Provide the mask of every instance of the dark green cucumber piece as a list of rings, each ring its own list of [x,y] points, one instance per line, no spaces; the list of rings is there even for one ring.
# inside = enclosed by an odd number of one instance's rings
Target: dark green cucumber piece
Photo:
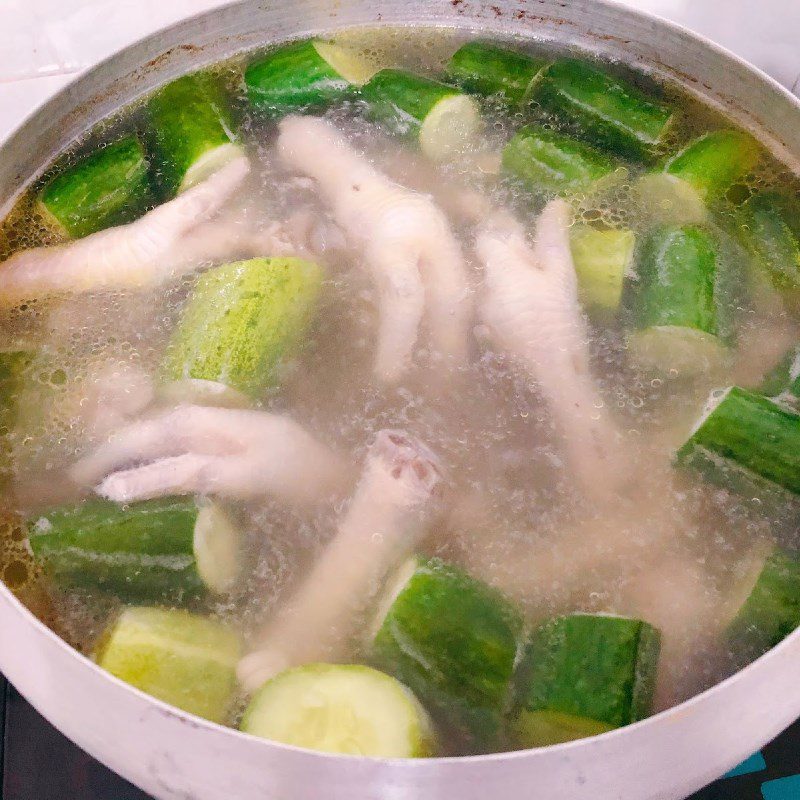
[[[58,175],[43,188],[38,197],[38,208],[49,225],[70,238],[79,238],[108,227],[130,222],[144,212],[151,199],[147,160],[144,149],[136,136],[128,136],[104,147],[85,157]]]
[[[167,352],[163,378],[174,381],[204,381],[222,384],[246,395],[255,395],[275,382],[280,361],[299,345],[312,317],[322,282],[322,271],[316,264],[295,258],[261,258],[224,265],[208,271],[199,278],[184,310]]]
[[[424,154],[436,161],[445,160],[468,150],[475,141],[482,128],[480,109],[474,99],[452,86],[421,76],[395,69],[384,69],[373,76],[361,89],[362,99],[367,103],[370,116],[385,125],[392,133],[417,139]]]
[[[720,317],[717,293],[718,259],[716,242],[704,228],[697,226],[663,226],[653,230],[646,239],[638,260],[638,278],[633,305],[635,330],[629,337],[629,349],[634,360],[643,368],[677,372],[689,376],[715,369],[725,363],[729,352],[720,338]]]
[[[489,96],[496,96],[513,105],[521,105],[526,98],[533,82],[546,63],[543,59],[537,59],[514,50],[479,41],[472,41],[459,48],[449,61],[446,70],[447,80],[469,92]]]
[[[587,144],[560,133],[537,126],[527,126],[517,132],[504,148],[502,158],[503,168],[531,190],[562,193],[582,191],[588,189],[613,173],[619,166],[612,158]]]
[[[707,133],[694,140],[667,161],[663,170],[645,175],[637,183],[637,197],[647,210],[650,217],[666,223],[682,224],[703,223],[708,220],[708,205],[719,199],[739,179],[753,169],[760,156],[759,146],[751,136],[743,132],[729,129]]]
[[[775,288],[782,292],[797,293],[800,288],[800,239],[798,235],[800,226],[800,208],[796,202],[775,192],[755,194],[743,204],[740,213],[742,236],[745,244],[753,256],[757,265],[769,278]]]
[[[533,96],[545,109],[577,127],[583,139],[620,155],[638,157],[651,155],[661,144],[673,115],[672,110],[649,97],[627,82],[612,76],[584,61],[562,58],[544,68],[535,84]]]
[[[124,610],[102,637],[95,658],[98,665],[120,679],[148,694],[185,711],[218,723],[227,721],[236,688],[236,668],[240,655],[240,645],[237,635],[219,622],[183,611],[144,607],[131,607]]]
[[[541,747],[592,735],[633,723],[651,714],[660,647],[660,632],[642,620],[607,615],[575,614],[547,621],[534,632],[519,667],[517,679],[518,695],[513,725],[521,747]]]
[[[236,142],[228,96],[219,77],[206,72],[197,72],[180,78],[161,89],[148,103],[148,112],[156,155],[155,162],[160,181],[168,193],[172,194],[183,191],[200,182],[243,152]]]
[[[210,591],[221,593],[232,589],[239,575],[239,538],[235,526],[217,505],[198,506],[193,500],[172,497],[122,506],[103,500],[94,500],[75,507],[54,511],[35,520],[29,525],[29,540],[34,556],[56,583],[63,586],[110,592],[125,600],[173,603],[192,601]]]
[[[690,184],[706,202],[719,198],[737,181],[753,169],[758,161],[760,153],[758,143],[749,135],[741,131],[727,129],[706,133],[690,143],[682,150],[667,161],[665,172]]]
[[[368,80],[374,70],[366,59],[347,47],[316,40],[306,40],[281,47],[248,66],[244,75],[250,104],[261,112],[274,116],[278,116],[302,109],[323,107],[355,96],[353,88]]]
[[[240,729],[247,733],[291,745],[323,752],[386,758],[417,758],[430,756],[435,752],[433,729],[427,713],[409,689],[394,678],[370,667],[359,665],[311,664],[285,671],[263,685],[253,698],[243,716]]]
[[[410,687],[434,716],[444,721],[466,748],[478,751],[497,745],[502,735],[504,715],[510,700],[511,680],[517,653],[522,623],[518,613],[500,594],[455,568],[439,560],[412,559],[400,570],[380,608],[372,651],[376,664]]]
[[[760,508],[781,510],[789,499],[795,502],[800,491],[800,416],[767,398],[738,387],[731,387],[725,391],[712,394],[705,413],[690,437],[677,452],[676,463],[698,471],[710,482],[757,501]]]
[[[795,554],[776,548],[765,559],[756,581],[727,630],[728,640],[741,656],[751,660],[778,644],[800,626],[800,558]]]
[[[800,398],[800,347],[796,346],[790,349],[776,366],[764,379],[758,389],[758,393],[768,397],[777,397],[781,395],[790,395],[796,398]]]

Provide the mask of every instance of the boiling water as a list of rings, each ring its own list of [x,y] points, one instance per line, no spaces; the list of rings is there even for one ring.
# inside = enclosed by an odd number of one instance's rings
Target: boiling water
[[[606,611],[640,616],[660,628],[665,636],[656,706],[665,708],[712,684],[739,665],[724,643],[725,592],[742,576],[760,542],[800,545],[788,521],[752,516],[738,499],[672,470],[671,456],[692,428],[712,387],[755,384],[799,334],[796,322],[774,298],[731,302],[738,346],[730,371],[698,376],[638,374],[627,361],[622,323],[591,324],[592,369],[605,405],[618,422],[634,458],[638,481],[608,509],[584,502],[565,461],[559,436],[537,386],[475,336],[469,366],[444,376],[421,335],[412,370],[397,388],[379,386],[371,374],[377,319],[374,289],[358,258],[342,247],[311,184],[283,172],[274,154],[275,126],[250,116],[241,97],[242,136],[257,167],[235,202],[234,213],[257,227],[309,211],[324,246],[320,259],[326,270],[322,307],[304,349],[285,369],[279,388],[260,400],[262,409],[289,413],[315,435],[358,465],[378,429],[399,427],[420,438],[439,455],[448,473],[448,510],[425,541],[425,551],[457,563],[518,601],[531,622],[573,610]],[[155,375],[168,338],[195,278],[191,276],[153,291],[96,293],[30,303],[4,314],[0,322],[7,349],[35,350],[17,397],[18,417],[3,433],[9,473],[2,529],[2,577],[45,621],[79,650],[89,653],[117,604],[115,599],[59,590],[39,575],[26,547],[23,520],[57,504],[81,499],[65,469],[150,404],[147,376]],[[210,610],[234,623],[247,637],[296,583],[334,532],[341,507],[302,512],[268,501],[238,507],[248,532],[250,570],[240,592]],[[470,160],[435,168],[409,145],[392,139],[364,118],[358,104],[347,104],[326,113],[376,166],[402,184],[430,193],[447,210],[467,256],[473,290],[481,295],[481,268],[472,252],[473,230],[458,211],[459,198],[476,189],[531,223],[542,203]],[[433,71],[456,48],[458,40],[441,33],[355,33],[350,39],[369,48],[376,63]],[[632,165],[629,177],[602,195],[577,199],[578,219],[611,227],[644,227],[631,187],[638,170]],[[21,249],[53,241],[25,196],[6,220],[0,239],[0,260]],[[706,130],[731,124],[674,87],[657,87],[681,112],[665,151]],[[765,153],[757,169],[729,192],[718,232],[725,237],[736,206],[758,187],[788,184],[793,179]],[[139,108],[124,111],[59,161],[59,167],[138,122]],[[491,120],[487,153],[520,125],[520,118],[497,108]],[[731,240],[726,268],[737,269],[741,255]],[[219,67],[232,80],[239,63]],[[535,107],[530,113],[548,125],[547,115]]]

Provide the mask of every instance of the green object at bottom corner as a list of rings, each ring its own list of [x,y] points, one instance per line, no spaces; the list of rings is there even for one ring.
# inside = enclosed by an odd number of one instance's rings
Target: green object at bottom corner
[[[227,264],[210,270],[200,277],[188,301],[167,353],[163,373],[166,381],[192,380],[213,381],[252,396],[273,384],[280,361],[299,346],[313,314],[323,277],[322,271],[316,264],[296,258],[259,258]]]

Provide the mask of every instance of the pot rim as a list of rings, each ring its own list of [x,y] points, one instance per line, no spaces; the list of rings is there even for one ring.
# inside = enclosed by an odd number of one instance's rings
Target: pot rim
[[[778,659],[800,639],[800,628],[762,656],[723,680],[682,702],[635,723],[594,736],[544,747],[464,756],[433,757],[424,759],[383,758],[319,752],[262,738],[193,715],[143,692],[102,669],[87,656],[75,649],[45,624],[0,580],[0,599],[44,637],[95,675],[98,680],[108,681],[137,696],[167,715],[199,728],[254,742],[264,749],[284,750],[329,763],[372,762],[414,772],[456,763],[481,764],[518,760],[544,750],[558,754],[591,747],[596,740],[610,741],[613,737],[628,736],[632,731],[652,728],[683,715],[691,707],[726,690],[744,676],[764,669],[768,662]],[[186,16],[175,22],[134,40],[73,77],[63,87],[36,106],[7,134],[0,138],[0,152],[57,99],[75,86],[91,80],[119,60],[120,56],[160,37],[179,33],[186,25],[214,16],[224,9],[249,6],[252,0],[234,0],[227,4]],[[583,0],[597,6],[604,6],[677,34],[703,50],[710,51],[724,60],[732,61],[759,79],[764,88],[778,93],[794,107],[800,122],[800,99],[761,69],[723,46],[683,25],[651,12],[629,7],[623,0]],[[795,158],[786,152],[783,143],[767,130],[748,110],[704,94],[690,75],[682,75],[665,63],[638,60],[632,67],[678,85],[719,109],[755,134],[776,157],[796,172],[800,172],[800,154]],[[479,31],[507,37],[509,30],[498,25],[492,26],[490,18],[465,17],[460,25],[457,18],[445,22],[425,21],[425,27]],[[38,178],[52,161],[52,157],[32,174],[25,177],[0,210],[0,220],[5,216],[22,191]],[[329,26],[328,30],[387,27],[390,23],[378,22],[361,26]],[[229,56],[247,52],[250,48],[232,50]],[[80,136],[92,129],[96,123],[91,123]],[[535,35],[523,37],[535,41]],[[603,55],[601,47],[594,52]],[[216,59],[199,63],[215,63]],[[127,102],[141,96],[140,92]],[[67,146],[74,144],[76,136]]]

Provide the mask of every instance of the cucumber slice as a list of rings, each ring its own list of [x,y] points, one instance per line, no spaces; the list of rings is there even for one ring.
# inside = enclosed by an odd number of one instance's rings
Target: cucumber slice
[[[800,416],[771,400],[738,387],[732,387],[712,395],[704,413],[690,437],[677,452],[676,461],[679,465],[698,471],[709,481],[753,501],[764,511],[786,512],[788,501],[795,505],[800,491]]]
[[[674,175],[664,172],[646,174],[635,181],[633,188],[636,199],[646,216],[655,222],[668,225],[704,225],[710,220],[710,214],[702,197],[690,183]]]
[[[727,635],[731,644],[743,657],[752,660],[778,644],[800,626],[800,558],[775,547],[765,558],[748,595],[727,630]]]
[[[515,134],[503,150],[502,164],[506,171],[523,182],[530,190],[561,193],[586,190],[614,173],[618,165],[613,159],[586,144],[554,131],[536,126],[527,126]]]
[[[634,300],[634,320],[638,331],[629,337],[629,352],[640,368],[668,371],[673,370],[686,377],[700,374],[725,364],[727,351],[719,336],[720,325],[717,294],[718,260],[716,244],[708,232],[698,226],[663,226],[652,231],[645,241],[639,261],[639,282]]]
[[[416,137],[425,156],[435,161],[448,160],[466,152],[475,146],[483,127],[479,106],[474,99],[445,84],[400,70],[384,69],[373,76],[361,89],[362,96],[368,105],[370,116],[387,126],[394,134]]]
[[[227,96],[219,78],[206,72],[197,72],[180,78],[164,87],[150,99],[147,108],[154,141],[155,161],[161,183],[170,194],[183,192],[205,179],[244,152],[235,142],[236,138]]]
[[[400,570],[387,595],[379,606],[379,618],[373,629],[372,651],[376,663],[411,688],[433,714],[444,722],[464,744],[465,748],[482,751],[498,744],[503,730],[503,720],[510,698],[510,684],[517,653],[522,623],[517,611],[498,593],[453,567],[438,560],[413,559]]]
[[[373,60],[358,50],[342,44],[322,41],[314,41],[313,44],[319,55],[340,75],[353,86],[359,87],[366,83],[379,69]]]
[[[431,756],[434,751],[434,736],[429,717],[410,690],[393,678],[370,667],[355,665],[312,664],[288,670],[267,682],[256,694],[244,714],[240,727],[244,732],[287,744],[323,752],[387,758],[417,758]]]
[[[561,58],[543,69],[533,89],[533,97],[547,110],[575,125],[586,140],[619,155],[636,157],[649,156],[661,145],[673,116],[672,110],[655,101],[628,83],[604,72],[583,61]]]
[[[478,41],[472,41],[459,48],[449,61],[446,71],[447,79],[470,93],[498,97],[512,105],[521,105],[526,99],[534,81],[546,62],[510,49]]]
[[[660,648],[660,632],[642,620],[609,615],[575,614],[547,621],[534,632],[519,667],[517,706],[513,726],[522,747],[540,747],[600,733],[638,721],[651,713]]]
[[[720,130],[706,133],[690,143],[682,150],[667,161],[665,168],[666,173],[689,184],[705,203],[719,198],[737,181],[753,169],[758,161],[760,155],[759,146],[751,136],[741,131],[733,130]]]
[[[142,502],[123,507],[107,501],[95,500],[75,507],[58,510],[37,519],[29,525],[29,540],[34,556],[58,585],[110,592],[126,600],[172,603],[190,602],[210,591],[222,594],[233,589],[241,572],[239,532],[220,507],[213,505],[199,507],[193,500],[172,498]]]
[[[740,212],[741,229],[744,243],[760,266],[769,276],[775,288],[782,292],[797,292],[800,287],[800,239],[797,234],[800,223],[800,209],[794,201],[775,193],[763,193],[752,196],[744,203]]]
[[[580,301],[584,307],[601,314],[614,314],[618,309],[622,295],[624,280],[631,270],[635,245],[635,233],[630,230],[597,230],[587,225],[574,225],[570,232],[571,251],[578,280]]]
[[[226,627],[212,620],[183,611],[143,607],[126,608],[103,637],[95,659],[99,666],[143,692],[197,716],[219,723],[226,721],[232,702],[236,686],[235,669],[240,656],[240,647],[237,635]]]
[[[295,258],[261,258],[224,265],[208,271],[199,278],[185,308],[168,349],[163,372],[166,381],[191,379],[217,382],[250,396],[256,395],[274,383],[281,359],[298,346],[312,317],[322,282],[322,272],[316,264]]]
[[[351,84],[359,85],[371,73],[368,59],[360,59],[356,52],[338,45],[310,40],[306,40],[281,47],[249,66],[245,73],[245,82],[250,103],[255,109],[273,116],[280,116],[300,109],[319,108],[345,99],[353,94]]]
[[[44,187],[38,195],[37,208],[47,224],[63,236],[80,238],[105,228],[129,222],[143,213],[152,199],[148,173],[148,164],[143,147],[135,136],[128,136],[106,146],[82,159],[58,175]]]

